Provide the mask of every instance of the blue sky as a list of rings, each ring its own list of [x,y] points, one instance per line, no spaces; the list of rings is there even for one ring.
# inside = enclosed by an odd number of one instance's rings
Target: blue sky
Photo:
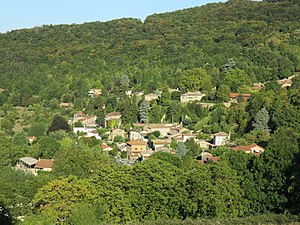
[[[118,18],[130,17],[137,18],[144,20],[147,16],[155,13],[168,12],[191,7],[203,5],[210,2],[219,2],[225,0],[4,0],[1,2],[0,13],[0,33],[16,29],[29,28],[36,26],[39,26],[47,24],[70,24],[74,23],[78,24],[86,22],[99,21],[106,21]]]

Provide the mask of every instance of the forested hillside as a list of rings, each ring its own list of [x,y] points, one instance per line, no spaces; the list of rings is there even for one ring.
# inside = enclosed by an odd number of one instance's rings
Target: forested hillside
[[[249,85],[255,82],[262,82],[290,76],[294,71],[300,70],[299,44],[300,40],[299,22],[300,18],[300,5],[286,2],[271,3],[267,2],[229,1],[225,3],[217,3],[174,12],[149,16],[144,22],[136,19],[122,19],[106,22],[97,22],[78,25],[65,25],[57,26],[47,25],[30,29],[13,31],[0,35],[0,76],[1,82],[0,87],[5,89],[15,97],[11,101],[16,105],[28,105],[40,99],[47,100],[54,98],[59,99],[65,94],[75,97],[85,95],[89,88],[117,89],[118,84],[125,79],[129,79],[129,87],[139,90],[152,91],[166,84],[173,88],[184,87],[180,81],[181,71],[194,68],[204,68],[214,86],[221,82],[222,72],[230,58],[235,62],[235,72],[222,82],[230,85],[234,92],[241,83]]]
[[[300,6],[298,1],[262,1],[231,0],[225,3],[216,3],[173,12],[148,16],[145,21],[129,18],[76,25],[48,25],[0,34],[0,225],[65,224],[73,225],[128,224],[300,224],[300,43]],[[217,136],[224,138],[221,144],[216,143]],[[140,148],[140,156],[131,153]]]

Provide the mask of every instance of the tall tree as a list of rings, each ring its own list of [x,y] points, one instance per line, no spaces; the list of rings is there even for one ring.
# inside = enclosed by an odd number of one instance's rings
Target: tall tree
[[[148,123],[148,113],[150,109],[150,106],[148,101],[144,100],[140,105],[139,110],[139,121],[142,123]]]
[[[253,124],[252,124],[254,128],[255,129],[260,130],[264,130],[269,131],[269,128],[268,123],[270,119],[270,117],[268,111],[267,112],[266,108],[262,108],[256,115],[254,118]]]
[[[211,85],[211,79],[206,70],[202,68],[196,68],[192,69],[183,71],[179,71],[180,78],[179,83],[181,89],[185,91],[197,91],[201,90],[205,91],[211,91],[212,86]]]
[[[181,158],[187,154],[187,149],[184,143],[183,142],[179,142],[176,147],[176,154]]]
[[[224,85],[224,84],[220,86],[217,91],[216,94],[217,99],[221,101],[226,102],[229,100],[230,94],[230,87],[228,85]]]
[[[70,130],[70,128],[67,122],[61,115],[57,114],[58,115],[55,115],[51,124],[47,131],[47,133],[59,130],[65,130],[67,132],[71,131]]]

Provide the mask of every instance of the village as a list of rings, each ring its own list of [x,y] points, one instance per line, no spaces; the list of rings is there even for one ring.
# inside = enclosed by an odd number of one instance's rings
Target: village
[[[222,131],[210,135],[206,135],[207,138],[203,139],[203,132],[191,130],[178,123],[134,123],[128,132],[124,130],[122,124],[122,112],[110,112],[105,115],[103,127],[96,124],[97,116],[93,115],[88,115],[81,111],[74,114],[68,121],[73,133],[77,135],[79,139],[82,138],[90,138],[99,141],[99,150],[110,154],[114,151],[113,155],[116,159],[117,163],[125,164],[130,166],[147,159],[155,152],[167,152],[171,154],[176,154],[176,146],[179,142],[184,143],[189,140],[193,140],[201,149],[201,153],[197,159],[201,165],[210,162],[218,162],[220,158],[211,154],[210,150],[222,147],[226,147],[236,151],[240,151],[258,156],[264,152],[264,148],[255,143],[249,145],[243,146],[236,145],[231,139],[231,134]],[[54,164],[54,159],[37,159],[29,157],[25,157],[20,159],[16,167],[30,172],[37,175],[39,171],[52,171]],[[209,108],[215,105],[215,103],[205,102],[201,101],[205,95],[199,91],[194,92],[188,92],[180,95],[180,103],[185,104],[195,102],[205,108]],[[248,101],[251,96],[249,93],[242,94],[234,93],[230,93],[230,101],[222,103],[227,108],[239,101]],[[135,94],[146,101],[150,102],[159,99],[159,94],[152,93],[144,95],[144,92],[138,92],[126,91],[126,95],[130,97]],[[101,96],[101,89],[90,89],[87,94],[89,98],[95,98]],[[286,87],[286,85],[291,85],[290,78],[277,83],[282,87]],[[265,85],[264,84],[253,84],[252,90],[260,91]],[[59,107],[72,107],[71,103],[61,103]],[[39,137],[32,136],[27,139],[31,143]],[[170,88],[169,92],[178,91]]]

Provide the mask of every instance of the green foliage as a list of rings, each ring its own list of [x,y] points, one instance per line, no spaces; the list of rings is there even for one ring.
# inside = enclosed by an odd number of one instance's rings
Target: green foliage
[[[1,167],[0,174],[0,183],[1,187],[0,192],[0,200],[3,204],[3,206],[9,206],[10,212],[12,217],[15,218],[20,215],[24,215],[32,210],[30,203],[37,192],[38,188],[39,188],[46,184],[49,179],[50,178],[42,176],[37,177],[31,174],[27,174],[22,171],[13,169],[9,167]]]
[[[193,157],[191,158],[195,158],[199,157],[199,156],[201,152],[200,146],[199,145],[195,143],[194,139],[193,138],[188,140],[185,143],[185,144],[187,151],[187,155]]]
[[[61,223],[65,222],[69,215],[72,208],[74,204],[81,202],[88,201],[92,196],[91,192],[91,187],[88,187],[88,183],[83,180],[78,180],[75,176],[71,176],[66,178],[52,181],[40,189],[38,191],[34,198],[33,203],[37,210],[43,210],[51,216],[57,218],[57,221]],[[46,205],[47,209],[43,209]]]
[[[292,166],[295,158],[299,153],[299,133],[295,133],[294,131],[289,128],[281,128],[271,138],[269,143],[268,148],[263,156],[262,161],[264,165],[264,177],[267,181],[264,192],[267,196],[265,205],[276,212],[280,212],[284,211],[284,204],[289,204],[287,203],[288,197],[288,191],[291,184],[291,181],[293,169]]]
[[[29,136],[34,136],[39,137],[45,135],[46,131],[46,129],[45,124],[44,124],[41,122],[37,123],[33,123],[30,128],[29,128],[27,133],[28,133]]]
[[[239,87],[244,84],[251,84],[252,80],[250,76],[244,71],[239,69],[230,69],[225,75],[224,80],[225,84],[227,84],[233,91],[237,91],[238,87]]]
[[[150,136],[152,134],[155,138],[159,138],[161,134],[160,135],[160,131],[155,131],[151,133],[150,132]]]
[[[100,153],[99,149],[97,153],[92,151],[88,148],[84,146],[80,146],[72,144],[64,151],[60,151],[56,154],[54,168],[53,173],[58,176],[75,175],[80,178],[89,177],[93,172],[99,166],[103,163],[103,160],[106,160],[106,156]]]
[[[25,156],[23,151],[22,148],[23,147],[13,145],[11,141],[7,138],[3,137],[0,137],[0,167],[7,166],[14,166],[17,162],[22,156]]]
[[[184,201],[186,195],[182,181],[181,176],[182,172],[176,167],[171,164],[164,161],[159,160],[155,160],[150,158],[150,159],[141,164],[134,167],[134,177],[137,183],[137,188],[138,192],[141,193],[136,200],[134,204],[135,208],[140,209],[136,211],[137,216],[142,220],[155,220],[161,218],[179,218],[181,217],[179,213],[182,205]]]
[[[13,144],[17,146],[19,146],[24,148],[28,147],[28,142],[25,132],[21,132],[23,131],[15,133],[12,139]]]
[[[58,141],[52,138],[46,136],[41,138],[40,138],[37,143],[38,145],[38,149],[39,151],[38,156],[44,158],[49,159],[53,158],[56,153],[60,151],[61,146]]]
[[[9,225],[13,224],[13,219],[11,215],[10,214],[9,210],[1,203],[0,204],[0,224],[5,225]]]
[[[83,127],[83,125],[81,121],[77,121],[74,123],[74,127]]]
[[[126,159],[127,157],[127,151],[122,151],[121,154],[121,156],[119,156],[123,159]]]
[[[196,218],[200,217],[209,218],[235,217],[243,215],[248,207],[245,204],[243,191],[239,185],[239,179],[234,171],[225,163],[218,163],[196,168],[194,170],[187,173],[187,179],[186,184],[188,188],[189,197],[186,203],[186,209],[185,207],[187,217]]]
[[[151,155],[151,157],[152,159],[161,160],[169,163],[179,168],[183,167],[183,161],[182,161],[180,156],[175,155],[165,152],[158,152]]]
[[[211,91],[212,86],[211,83],[211,79],[206,70],[201,68],[196,68],[198,69],[193,69],[182,71],[177,71],[179,72],[180,82],[180,88],[185,91],[187,92],[190,91],[200,91],[198,90],[205,91]]]
[[[218,157],[223,155],[223,154],[231,151],[229,148],[225,147],[217,147],[219,148],[214,148],[210,150],[209,149],[209,154],[210,152],[213,156],[217,156]]]
[[[230,87],[227,85],[221,85],[218,89],[216,95],[217,99],[223,102],[225,102],[229,101],[230,91]]]
[[[124,142],[124,138],[121,136],[117,135],[114,139],[114,142]]]
[[[68,220],[67,220],[69,224],[84,225],[96,225],[100,223],[99,219],[97,215],[97,208],[94,206],[86,204],[80,203],[72,207]]]
[[[110,165],[106,164],[96,170],[94,175],[89,179],[92,186],[95,190],[96,197],[94,202],[99,205],[99,209],[101,220],[108,222],[117,223],[122,223],[132,221],[134,221],[137,216],[137,214],[141,209],[135,212],[133,205],[136,200],[138,200],[137,190],[135,186],[135,181],[132,173],[132,169],[128,167],[119,166],[115,164]]]

